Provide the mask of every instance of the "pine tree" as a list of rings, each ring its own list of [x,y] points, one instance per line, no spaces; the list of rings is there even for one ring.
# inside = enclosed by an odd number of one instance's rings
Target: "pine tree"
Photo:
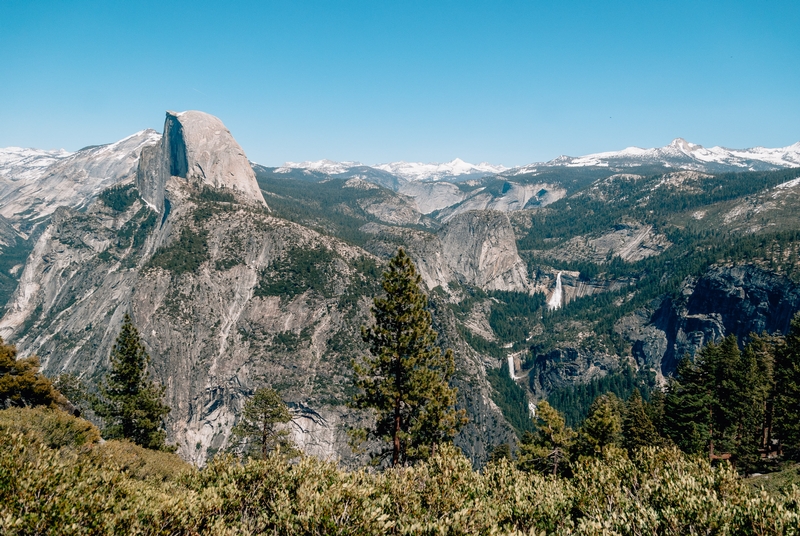
[[[119,334],[112,349],[111,359],[111,368],[100,388],[101,397],[98,402],[96,411],[105,421],[104,436],[109,439],[126,438],[143,447],[155,450],[174,450],[165,444],[166,433],[162,428],[164,418],[171,411],[162,401],[165,389],[148,378],[148,367],[150,359],[142,344],[138,331],[132,323],[130,316],[126,314]]]
[[[667,436],[684,452],[695,454],[704,452],[707,448],[712,426],[710,420],[713,397],[710,387],[711,380],[704,369],[688,358],[684,358],[679,362],[675,377],[670,379],[667,388],[664,403],[664,429]]]
[[[571,428],[567,427],[563,416],[544,400],[537,405],[535,432],[525,432],[519,446],[517,466],[524,471],[532,471],[554,475],[568,473],[570,457],[575,438],[575,433]]]
[[[427,457],[439,444],[451,440],[465,421],[464,410],[454,410],[457,390],[447,385],[454,371],[454,358],[451,349],[444,352],[434,343],[438,335],[431,327],[431,316],[427,309],[427,298],[420,288],[421,279],[412,261],[401,248],[391,260],[381,282],[386,297],[375,298],[372,310],[375,320],[374,327],[362,327],[362,338],[369,344],[371,356],[363,358],[363,363],[354,362],[358,393],[353,400],[353,407],[374,410],[376,417],[375,428],[368,432],[370,436],[382,439],[390,443],[384,454],[391,453],[392,465]]]
[[[785,455],[792,459],[800,459],[800,312],[793,318],[784,344],[778,347],[775,356],[775,385],[774,424],[775,434],[780,441]]]
[[[612,393],[608,393],[595,399],[586,418],[579,429],[575,449],[575,454],[590,456],[599,454],[607,447],[613,445],[618,447],[622,439],[622,428],[621,401]]]
[[[645,404],[645,410],[649,419],[652,423],[656,430],[664,430],[665,394],[663,390],[659,388],[655,388],[650,394],[650,398],[649,402]],[[668,442],[668,441],[662,434],[662,440]]]
[[[775,358],[777,353],[783,346],[785,341],[782,336],[756,335],[751,335],[751,339],[744,352],[751,355],[756,365],[756,373],[751,379],[754,383],[755,397],[756,403],[761,405],[761,419],[758,430],[758,446],[764,452],[770,452],[774,450],[773,443],[774,398],[776,388],[775,375]]]
[[[278,393],[273,388],[261,388],[246,402],[239,421],[232,430],[231,439],[232,446],[240,450],[243,455],[258,452],[262,459],[266,459],[271,451],[279,449],[288,454],[293,454],[295,450],[287,429],[277,429],[276,424],[291,422],[292,415]]]
[[[488,461],[494,463],[499,463],[503,459],[510,461],[514,458],[513,457],[512,452],[509,443],[502,443],[495,446],[489,455]]]
[[[622,422],[623,447],[630,453],[640,448],[650,446],[656,446],[664,444],[648,414],[640,393],[636,388],[626,402],[623,423]]]

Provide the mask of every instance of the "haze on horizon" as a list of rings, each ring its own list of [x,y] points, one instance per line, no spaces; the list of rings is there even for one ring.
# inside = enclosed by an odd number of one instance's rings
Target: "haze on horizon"
[[[0,46],[5,53],[0,98],[0,145],[75,150],[84,146],[115,141],[144,128],[162,129],[165,110],[201,110],[220,117],[253,161],[269,165],[325,159],[373,164],[395,161],[447,162],[455,159],[513,166],[629,147],[662,147],[678,136],[708,147],[784,147],[800,140],[800,34],[800,6],[795,2],[683,2],[608,3],[572,2],[550,5],[522,1],[496,2],[241,2],[231,5],[208,1],[140,2],[134,5],[89,1],[32,3],[12,0],[0,4]]]

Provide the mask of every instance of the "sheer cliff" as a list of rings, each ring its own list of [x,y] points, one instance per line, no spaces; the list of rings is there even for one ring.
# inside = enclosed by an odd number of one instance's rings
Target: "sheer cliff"
[[[167,424],[169,437],[184,458],[200,464],[224,445],[248,394],[266,383],[280,390],[295,415],[290,427],[295,440],[307,453],[348,462],[353,456],[347,444],[346,427],[362,418],[344,406],[352,390],[350,359],[365,351],[359,327],[369,321],[370,298],[377,292],[383,260],[357,246],[270,214],[244,155],[219,120],[199,112],[169,113],[161,141],[145,147],[138,165],[113,188],[81,210],[59,207],[35,244],[5,315],[0,320],[0,337],[16,342],[23,354],[39,354],[45,374],[72,373],[95,385],[108,368],[108,357],[123,315],[130,312],[152,357],[153,376],[167,387],[166,402],[172,409]],[[491,399],[483,359],[461,340],[448,307],[438,307],[437,319],[445,341],[462,349],[458,352],[459,404],[468,409],[473,423],[457,440],[476,462],[484,459],[495,443],[512,441],[513,432]]]

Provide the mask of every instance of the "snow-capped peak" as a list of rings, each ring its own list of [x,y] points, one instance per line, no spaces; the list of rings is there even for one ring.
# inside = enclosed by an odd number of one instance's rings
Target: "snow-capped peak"
[[[579,157],[561,156],[551,161],[532,164],[511,170],[510,175],[536,172],[542,168],[563,167],[584,167],[591,166],[620,168],[655,165],[708,172],[759,170],[766,170],[800,166],[800,142],[786,147],[773,149],[761,147],[745,149],[730,149],[718,146],[707,148],[701,145],[692,143],[682,138],[676,138],[665,147],[647,149],[629,147],[620,151],[602,152]]]
[[[500,165],[495,165],[484,162],[476,165],[466,162],[458,157],[451,161],[443,163],[430,163],[408,162],[403,161],[379,164],[368,167],[388,173],[409,181],[430,180],[437,180],[468,175],[484,176],[500,173],[510,168]],[[317,161],[295,162],[287,162],[282,166],[274,170],[278,173],[289,173],[293,170],[300,169],[334,175],[347,173],[356,167],[364,167],[363,163],[350,161],[346,162],[337,162],[329,160],[321,160]]]
[[[51,165],[74,154],[63,149],[53,150],[45,150],[15,147],[0,148],[0,176],[4,176],[13,181],[24,181],[36,179]]]
[[[329,174],[338,174],[345,173],[354,167],[359,167],[364,165],[356,161],[337,162],[326,159],[325,160],[298,162],[285,162],[284,165],[276,169],[275,172],[280,173],[288,173],[295,169],[301,169]]]
[[[466,162],[459,158],[456,158],[450,162],[442,163],[396,162],[381,164],[372,167],[400,176],[408,181],[431,180],[438,180],[448,177],[457,177],[463,175],[487,175],[500,173],[509,169],[502,165],[494,165],[484,162],[476,165]]]

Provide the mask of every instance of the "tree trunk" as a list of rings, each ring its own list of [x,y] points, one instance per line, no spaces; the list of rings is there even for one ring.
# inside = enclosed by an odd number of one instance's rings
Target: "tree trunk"
[[[262,432],[261,445],[262,455],[262,459],[265,460],[267,459],[267,450],[268,428],[267,419],[263,417]]]
[[[713,429],[714,431],[713,424],[713,409],[710,409],[709,412],[710,417],[709,432],[709,459],[712,460],[714,459],[714,444]]]
[[[397,397],[395,404],[394,424],[393,439],[393,466],[395,467],[399,464],[400,442],[399,434],[401,427],[400,401]]]

